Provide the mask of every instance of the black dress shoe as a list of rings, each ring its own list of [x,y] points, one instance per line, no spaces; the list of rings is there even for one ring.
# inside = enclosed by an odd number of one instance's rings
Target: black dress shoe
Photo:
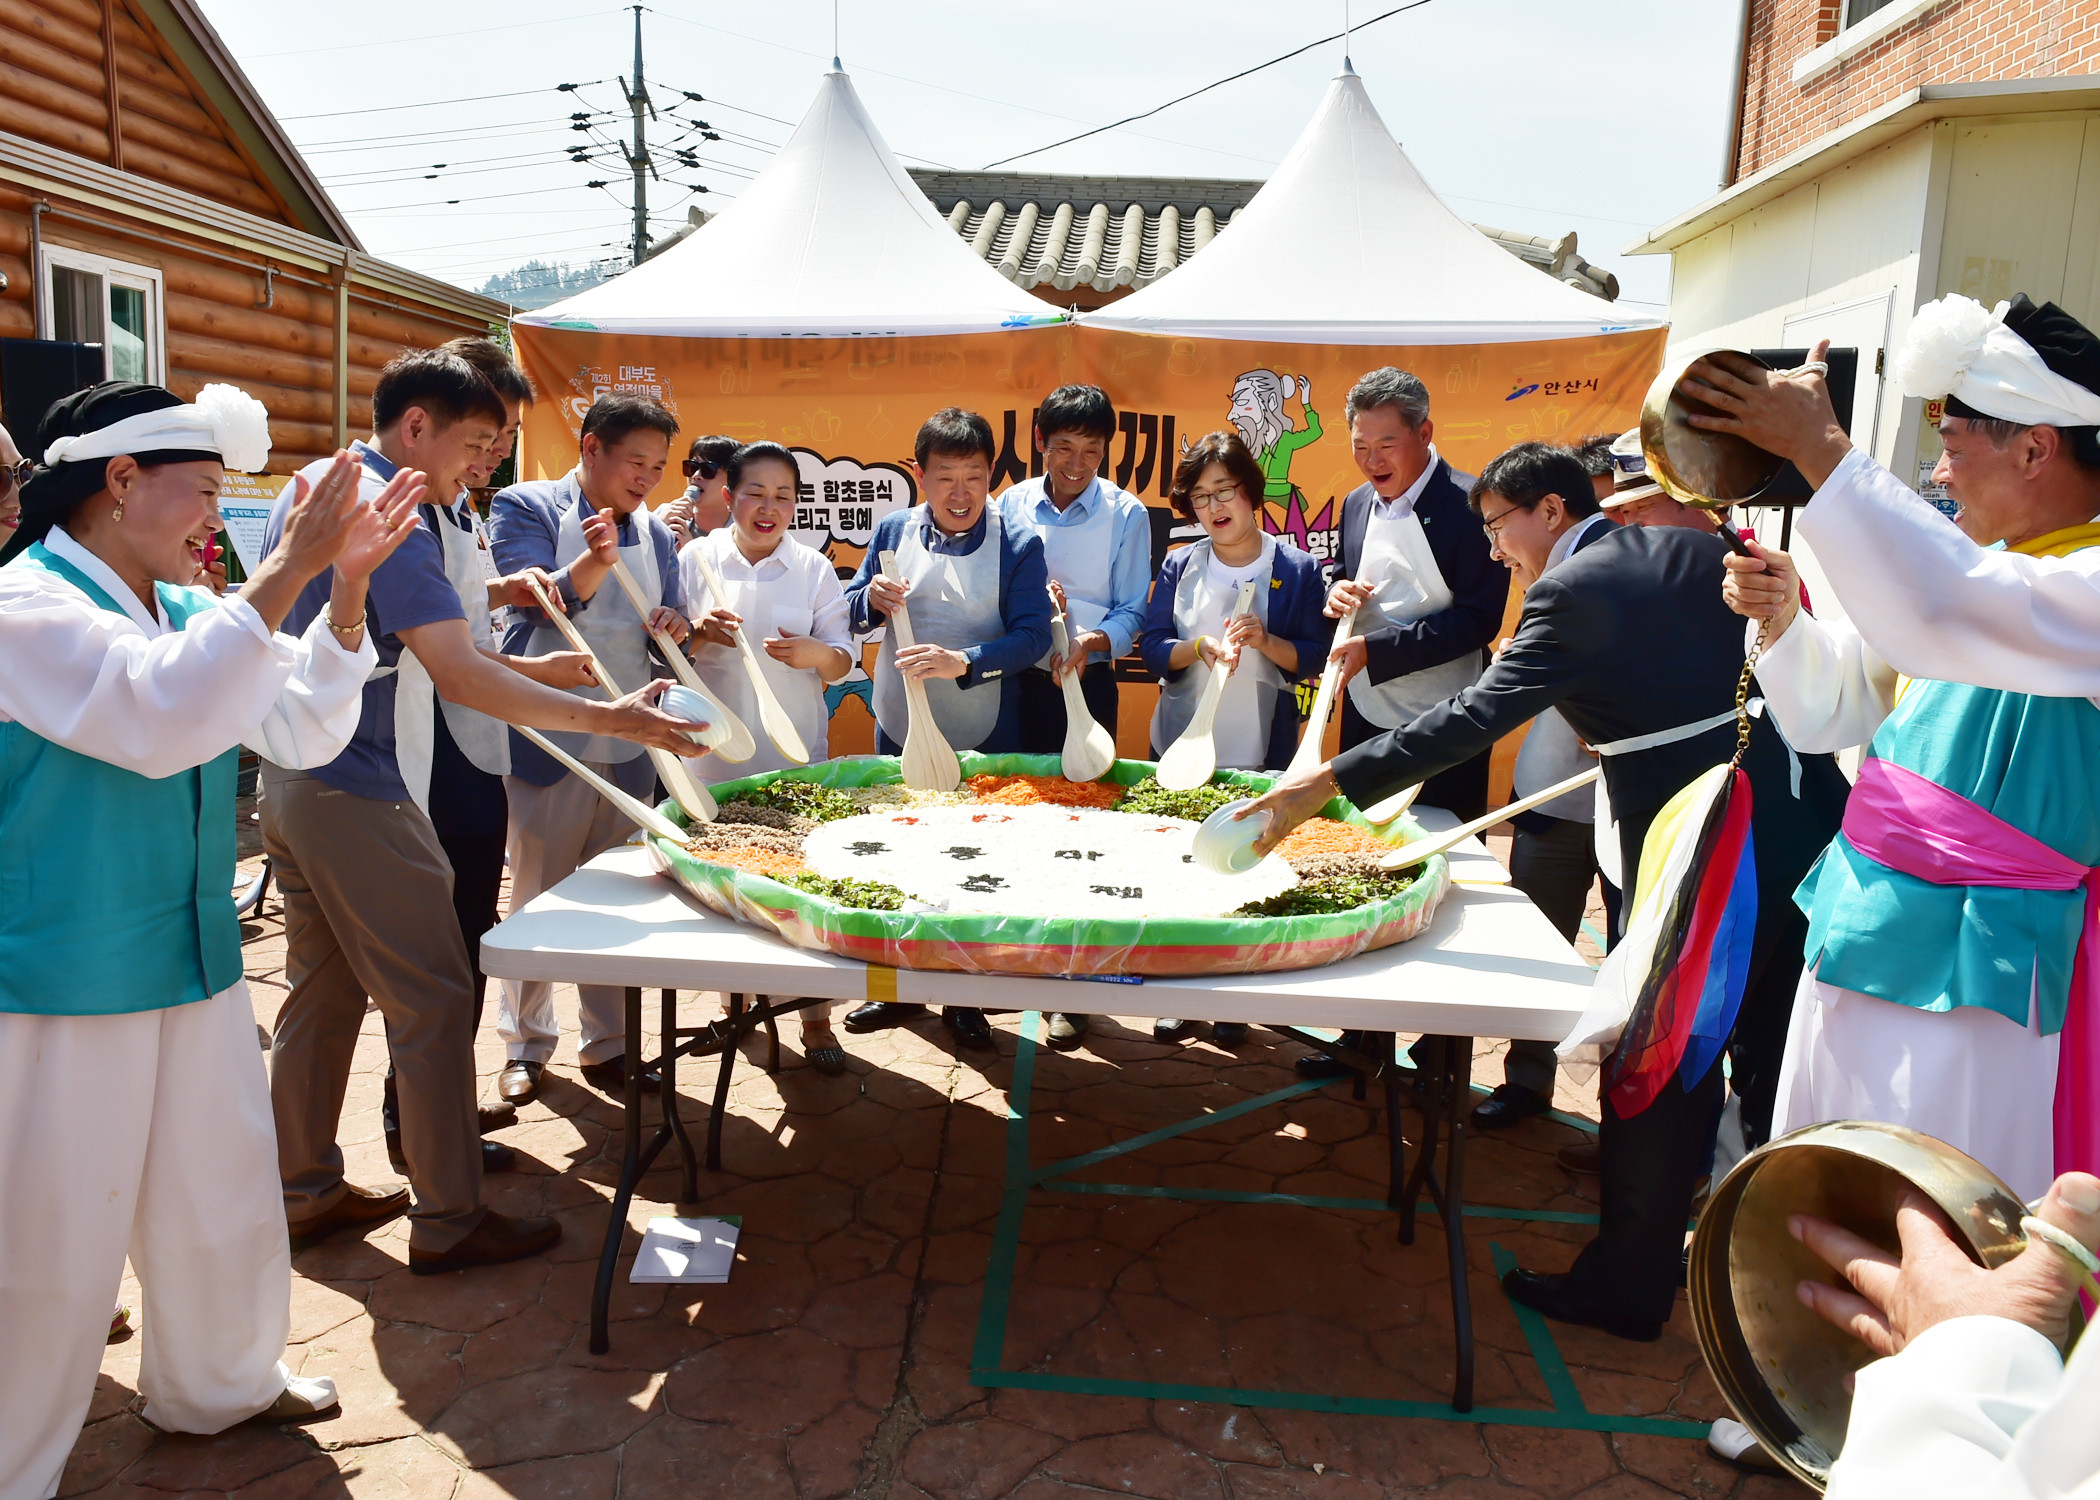
[[[1355,1071],[1347,1063],[1326,1054],[1311,1054],[1297,1059],[1294,1065],[1295,1071],[1302,1077],[1307,1079],[1330,1080],[1350,1077]]]
[[[544,1063],[525,1059],[511,1059],[498,1076],[497,1092],[500,1099],[511,1104],[515,1108],[536,1099],[544,1067]]]
[[[1663,1323],[1638,1320],[1607,1307],[1575,1288],[1566,1274],[1537,1272],[1516,1268],[1503,1275],[1502,1286],[1512,1300],[1557,1321],[1599,1329],[1613,1336],[1635,1342],[1656,1342],[1662,1337]]]
[[[1474,1110],[1471,1117],[1474,1128],[1485,1130],[1507,1129],[1522,1120],[1545,1112],[1551,1106],[1546,1098],[1527,1087],[1506,1083],[1497,1087]]]
[[[1092,1016],[1061,1013],[1053,1013],[1049,1018],[1047,1029],[1047,1044],[1058,1050],[1070,1050],[1078,1047],[1090,1028]]]
[[[617,1098],[624,1098],[626,1087],[626,1063],[624,1054],[617,1054],[601,1062],[580,1066],[579,1073],[584,1080],[608,1095]],[[661,1076],[657,1065],[645,1064],[640,1079],[641,1093],[657,1094],[661,1087]]]
[[[982,1011],[977,1008],[944,1006],[942,1018],[959,1042],[968,1047],[982,1049],[993,1048],[992,1031]]]
[[[843,1022],[846,1031],[862,1033],[885,1029],[909,1022],[924,1014],[925,1006],[917,1003],[868,1001],[848,1012]]]
[[[1212,1032],[1212,1040],[1215,1045],[1224,1050],[1235,1050],[1246,1043],[1248,1032],[1248,1023],[1230,1022],[1213,1023]]]
[[[514,1148],[495,1142],[483,1140],[478,1142],[484,1174],[515,1170],[516,1154]],[[385,1146],[389,1162],[398,1171],[407,1172],[407,1163],[398,1131],[385,1133]]]

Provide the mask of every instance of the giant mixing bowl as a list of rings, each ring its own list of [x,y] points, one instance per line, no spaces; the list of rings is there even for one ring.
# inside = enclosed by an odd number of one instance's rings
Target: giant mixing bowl
[[[2020,1222],[2026,1210],[2010,1189],[1981,1163],[1937,1139],[1901,1127],[1871,1122],[1840,1122],[1807,1127],[1773,1141],[1744,1157],[1713,1193],[1692,1242],[1688,1283],[1698,1343],[1715,1380],[1735,1414],[1791,1473],[1821,1491],[1844,1442],[1851,1406],[1848,1376],[1876,1357],[1867,1346],[1802,1303],[1796,1289],[1803,1280],[1842,1284],[1837,1272],[1788,1232],[1789,1216],[1806,1213],[1838,1224],[1893,1254],[1899,1253],[1895,1214],[1905,1193],[1914,1189],[1935,1206],[1950,1235],[1980,1264],[1993,1269],[2025,1249]]]

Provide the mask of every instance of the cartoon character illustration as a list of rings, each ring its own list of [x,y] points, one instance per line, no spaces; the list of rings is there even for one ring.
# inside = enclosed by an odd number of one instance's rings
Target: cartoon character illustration
[[[1310,404],[1310,378],[1262,368],[1243,372],[1235,381],[1228,418],[1254,453],[1266,479],[1265,501],[1284,505],[1292,491],[1290,468],[1297,451],[1317,440],[1323,431],[1319,416]],[[1304,413],[1304,426],[1294,426],[1284,406],[1295,390]]]

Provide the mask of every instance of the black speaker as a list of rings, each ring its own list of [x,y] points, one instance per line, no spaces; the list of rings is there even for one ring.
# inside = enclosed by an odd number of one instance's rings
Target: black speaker
[[[57,400],[105,380],[105,357],[102,345],[49,340],[0,339],[0,425],[5,425],[24,456],[41,459],[38,437],[44,416]]]
[[[1851,436],[1853,427],[1853,404],[1859,357],[1858,348],[1832,348],[1827,353],[1828,372],[1826,378],[1830,397],[1839,425]],[[1807,503],[1814,491],[1795,465],[1789,462],[1751,503],[1757,505],[1799,506]],[[1809,348],[1785,349],[1756,349],[1747,351],[1776,370],[1797,368],[1809,358]]]

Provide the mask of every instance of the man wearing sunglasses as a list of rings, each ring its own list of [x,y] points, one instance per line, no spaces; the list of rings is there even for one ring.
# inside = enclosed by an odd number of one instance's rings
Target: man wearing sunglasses
[[[740,445],[735,440],[721,434],[695,438],[681,467],[689,485],[681,497],[662,509],[661,515],[681,551],[687,543],[727,524],[730,512],[727,464]]]

